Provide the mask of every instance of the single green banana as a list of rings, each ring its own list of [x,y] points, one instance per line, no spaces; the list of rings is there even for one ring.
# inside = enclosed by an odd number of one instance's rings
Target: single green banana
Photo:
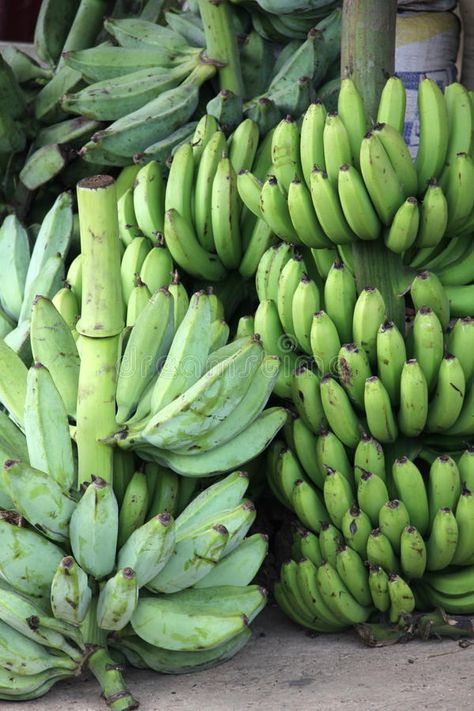
[[[350,228],[359,239],[366,240],[378,239],[381,231],[381,223],[363,179],[357,168],[348,163],[342,163],[339,168],[337,184],[339,198],[344,216]]]
[[[400,556],[401,540],[402,533],[409,524],[409,513],[402,500],[394,499],[386,502],[379,510],[378,525],[381,531],[389,539],[396,554]]]
[[[350,77],[345,77],[341,81],[337,107],[338,113],[347,131],[349,139],[352,157],[356,166],[359,166],[360,147],[363,139],[368,129],[368,119],[364,104],[363,98],[359,92],[355,83]]]
[[[351,405],[349,398],[342,387],[331,375],[325,375],[321,380],[320,386],[321,400],[325,416],[331,428],[340,440],[348,447],[355,448],[360,438],[361,433],[359,420]]]
[[[338,354],[341,347],[341,340],[336,325],[329,315],[323,309],[314,314],[310,334],[311,351],[320,374],[324,375],[333,372],[337,361]]]
[[[449,353],[442,359],[437,377],[436,387],[431,401],[429,405],[426,427],[427,432],[442,432],[447,430],[455,424],[462,410],[466,386],[465,375],[461,364],[457,357]]]
[[[53,479],[43,472],[33,468],[27,464],[14,460],[7,460],[4,465],[3,472],[3,482],[15,506],[15,510],[21,514],[35,527],[50,539],[61,542],[67,541],[69,521],[75,509],[75,502],[64,493],[59,485]]]
[[[359,507],[367,514],[374,526],[379,525],[379,517],[381,509],[390,499],[386,484],[379,476],[369,471],[364,471],[360,478],[357,489],[357,499]]]
[[[415,598],[413,592],[407,582],[401,577],[395,573],[390,573],[388,580],[388,589],[390,600],[389,619],[392,624],[396,624],[402,615],[409,614],[415,609]]]
[[[400,559],[402,572],[409,580],[423,578],[426,568],[427,558],[426,545],[421,535],[416,527],[408,525],[402,531],[400,539]]]
[[[428,413],[428,386],[422,369],[416,359],[408,359],[404,365],[402,370],[400,382],[400,406],[398,418],[400,430],[405,435],[409,437],[417,437],[423,430],[426,424]]]
[[[50,300],[39,295],[34,301],[32,311],[30,336],[32,353],[36,362],[40,362],[48,370],[55,385],[62,399],[68,415],[75,418],[78,387],[80,359],[74,338],[69,327]],[[51,339],[50,333],[54,333],[54,339]]]
[[[314,448],[314,436],[310,452],[315,466],[317,470],[316,485],[323,490],[328,468],[334,469],[343,475],[349,485],[354,489],[354,474],[353,469],[345,448],[343,444],[335,434],[329,430],[323,429],[320,433],[315,442],[315,451]]]
[[[379,565],[369,564],[369,575],[368,584],[373,604],[377,610],[383,613],[388,611],[390,607],[390,599],[388,587],[388,576],[383,567]]]
[[[365,351],[352,343],[347,343],[340,348],[337,360],[337,368],[339,376],[339,380],[354,404],[363,411],[365,406],[364,401],[364,395],[367,380],[371,377],[371,369]]]
[[[328,521],[329,517],[322,498],[316,489],[307,481],[300,479],[295,482],[292,493],[291,502],[293,508],[298,518],[308,529],[314,533],[320,533],[322,529],[323,524]]]
[[[370,364],[374,366],[377,358],[377,336],[380,326],[384,323],[386,316],[385,312],[386,308],[383,298],[377,288],[373,287],[365,287],[360,293],[354,307],[353,316],[353,339],[355,343],[366,351]]]
[[[119,630],[124,628],[129,622],[138,604],[138,588],[136,575],[133,569],[127,567],[123,569],[120,569],[111,577],[107,581],[100,591],[97,604],[97,624],[99,628],[106,630]]]
[[[0,564],[2,575],[8,584],[17,591],[43,603],[49,601],[50,589],[57,567],[64,554],[61,548],[43,536],[31,529],[24,527],[24,519],[19,515],[6,511],[0,519],[0,540],[2,544],[0,551]],[[11,550],[17,551],[14,557],[10,554]]]
[[[429,571],[436,571],[441,570],[449,565],[452,561],[455,554],[458,540],[458,527],[456,519],[450,508],[439,508],[433,519],[430,535],[426,543],[427,557],[426,569]]]
[[[48,370],[38,362],[28,371],[24,426],[28,449],[28,455],[31,466],[46,473],[66,492],[73,488],[76,479],[72,445],[70,437],[67,413],[64,404]]]
[[[417,172],[420,191],[424,191],[429,179],[439,177],[445,162],[448,145],[448,139],[449,129],[447,104],[443,93],[435,81],[426,77],[420,81],[417,94],[420,125],[420,140],[415,165]]]
[[[369,564],[374,565],[379,565],[389,574],[398,572],[399,568],[399,561],[387,536],[381,532],[380,528],[374,528],[369,535],[367,543],[367,556]]]
[[[61,560],[51,583],[51,608],[55,617],[73,625],[78,625],[85,619],[92,597],[92,591],[88,584],[88,580],[87,575],[84,571],[71,556],[66,556]]]
[[[382,381],[376,376],[371,376],[365,380],[364,401],[364,407],[368,425],[371,435],[381,442],[386,443],[395,442],[398,434],[398,429],[395,417],[393,413],[389,393],[385,388]]]
[[[385,83],[380,96],[377,114],[377,123],[384,123],[389,125],[396,129],[400,134],[403,134],[405,122],[406,102],[406,90],[402,80],[399,76],[394,75],[389,77]]]
[[[385,482],[387,478],[386,471],[385,457],[383,449],[381,445],[378,441],[366,434],[362,434],[361,438],[354,453],[354,475],[357,485],[361,476],[364,471],[369,471],[377,475]]]
[[[336,560],[336,569],[345,585],[359,604],[366,607],[371,607],[373,604],[368,582],[369,577],[369,573],[362,558],[357,552],[347,545],[342,544],[337,551]]]
[[[391,224],[397,210],[403,202],[405,197],[403,187],[388,154],[376,132],[372,131],[365,136],[361,144],[360,158],[361,172],[367,189],[381,222],[387,226]]]
[[[416,465],[406,457],[404,456],[394,460],[392,471],[393,478],[398,498],[403,501],[408,511],[411,524],[415,526],[419,530],[421,535],[425,536],[428,532],[430,525],[429,503],[426,489],[422,474]]]
[[[125,422],[133,415],[147,386],[151,383],[156,372],[160,367],[169,350],[174,333],[173,312],[173,300],[169,291],[164,289],[158,289],[149,300],[136,321],[129,338],[121,361],[118,375],[116,396],[118,409],[116,417],[118,422]]]
[[[400,384],[401,376],[406,359],[406,350],[404,338],[393,321],[384,321],[380,326],[377,332],[376,341],[377,367],[378,375],[389,395],[393,407],[398,406],[400,399]]]
[[[367,514],[356,505],[352,505],[346,512],[343,517],[341,525],[341,531],[347,544],[357,552],[365,561],[367,549],[367,541],[372,528],[372,524]]]
[[[353,502],[353,492],[351,486],[343,474],[330,467],[326,467],[326,476],[323,488],[324,502],[332,522],[337,528],[341,529],[342,520],[345,513],[351,506]]]

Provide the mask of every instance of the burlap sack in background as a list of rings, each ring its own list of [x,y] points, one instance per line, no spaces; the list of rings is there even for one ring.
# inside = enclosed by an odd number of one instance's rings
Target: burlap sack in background
[[[419,142],[419,126],[417,108],[417,91],[420,79],[425,75],[433,79],[443,88],[458,78],[456,63],[460,38],[460,20],[453,12],[399,12],[397,16],[395,69],[398,76],[403,80],[407,93],[407,102],[405,132],[405,139],[410,148],[412,155],[416,155]]]

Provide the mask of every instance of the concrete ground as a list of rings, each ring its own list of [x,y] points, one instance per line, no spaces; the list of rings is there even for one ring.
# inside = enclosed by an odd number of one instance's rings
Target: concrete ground
[[[371,709],[383,711],[418,711],[425,709],[440,711],[474,707],[473,673],[474,647],[461,648],[456,641],[446,640],[425,642],[417,641],[381,648],[366,648],[354,634],[311,636],[286,619],[278,609],[271,607],[262,613],[253,624],[254,637],[244,650],[233,659],[219,667],[198,673],[178,676],[169,676],[134,670],[127,673],[130,690],[139,701],[141,711],[156,711],[166,709],[173,711],[334,711],[367,711]],[[42,699],[26,703],[0,703],[1,711],[104,711],[106,705],[99,699],[97,683],[91,679],[59,683]]]

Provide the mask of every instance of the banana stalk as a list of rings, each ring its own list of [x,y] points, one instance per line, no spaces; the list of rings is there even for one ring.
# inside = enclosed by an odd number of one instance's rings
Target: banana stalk
[[[76,440],[78,449],[78,484],[90,480],[92,475],[100,476],[108,482],[112,482],[113,462],[112,448],[100,441],[114,429],[117,367],[121,343],[121,334],[124,324],[120,272],[120,250],[117,219],[115,181],[108,176],[98,176],[80,181],[77,191],[81,238],[83,287],[82,294],[82,316],[77,325],[81,343],[81,361],[78,391]]]
[[[207,54],[209,58],[223,64],[219,69],[220,88],[231,91],[238,96],[244,96],[244,89],[236,36],[233,27],[231,14],[232,10],[227,0],[198,0],[199,11],[203,22],[207,48]]]
[[[118,225],[115,181],[110,176],[97,176],[81,180],[77,187],[78,208],[80,227],[82,262],[82,300],[81,317],[75,328],[81,335],[94,338],[114,336],[120,333],[124,326],[124,311],[120,273],[120,245]]]

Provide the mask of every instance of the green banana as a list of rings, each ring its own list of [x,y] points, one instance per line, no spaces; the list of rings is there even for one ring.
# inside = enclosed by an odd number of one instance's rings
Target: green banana
[[[463,369],[461,364],[457,357],[451,354],[447,354],[442,360],[440,366],[437,378],[437,382],[433,397],[429,405],[428,416],[426,422],[426,430],[429,432],[442,432],[448,429],[455,424],[462,410],[465,392],[466,383]]]
[[[427,557],[426,569],[429,571],[436,571],[441,570],[449,565],[452,561],[455,554],[458,540],[458,528],[456,519],[450,508],[441,508],[436,511],[433,520],[430,534],[426,543]]]
[[[51,583],[51,608],[55,617],[73,625],[77,625],[85,619],[92,597],[92,592],[88,584],[87,575],[70,555],[61,559]]]
[[[365,380],[364,399],[364,407],[368,425],[371,435],[384,444],[396,441],[398,433],[398,429],[391,405],[390,397],[381,380],[376,376],[371,376]]]
[[[338,384],[336,380],[329,375],[325,375],[321,380],[321,397],[324,413],[328,421],[331,428],[341,441],[348,447],[355,448],[360,438],[360,424],[351,404],[349,399],[341,385]]]
[[[377,475],[384,481],[386,481],[386,468],[384,451],[380,443],[368,435],[363,433],[358,445],[354,453],[354,476],[357,484],[363,471],[369,471]]]
[[[439,177],[445,162],[448,145],[448,114],[446,101],[443,93],[435,81],[426,77],[420,81],[417,95],[420,126],[420,140],[415,165],[417,171],[419,188],[422,193],[430,179]]]
[[[387,536],[381,532],[380,528],[374,528],[369,535],[367,542],[367,556],[369,564],[374,565],[380,565],[388,574],[395,573],[399,570],[399,561]]]
[[[27,441],[29,461],[32,466],[48,474],[61,488],[64,492],[68,492],[75,484],[75,468],[67,415],[65,407],[60,395],[47,369],[38,362],[28,371],[25,407],[25,419],[24,424]]]
[[[50,588],[58,566],[64,555],[63,550],[48,539],[31,529],[24,527],[22,518],[17,514],[6,512],[0,517],[0,567],[3,577],[12,588],[36,600],[49,602]],[[15,555],[11,556],[11,551],[15,551]]]
[[[409,524],[409,516],[407,508],[401,500],[396,499],[385,502],[379,511],[378,524],[381,531],[389,539],[396,554],[400,555],[402,533]]]
[[[51,302],[42,296],[38,296],[34,300],[31,319],[31,346],[34,359],[42,364],[47,368],[62,399],[68,415],[75,417],[78,387],[80,359],[74,339],[67,324]],[[53,341],[49,335],[52,331],[56,335]]]
[[[400,559],[402,572],[409,580],[414,579],[422,578],[426,569],[427,555],[425,543],[421,535],[416,527],[407,525],[403,530],[400,539]]]
[[[399,403],[400,399],[400,385],[401,377],[406,358],[406,348],[404,338],[393,321],[384,321],[380,326],[377,332],[376,341],[377,369],[378,375],[389,395],[392,406],[396,407]]]
[[[43,472],[33,468],[27,464],[13,460],[7,460],[4,465],[3,472],[3,480],[7,491],[15,505],[15,510],[24,515],[28,521],[49,538],[56,541],[63,542],[68,538],[68,525],[75,508],[75,502],[65,494],[59,484]]]
[[[351,244],[357,237],[347,221],[343,211],[336,186],[331,181],[325,171],[316,167],[311,171],[310,182],[310,187],[313,206],[318,220],[324,232],[331,241],[335,244]]]
[[[337,357],[341,347],[341,340],[336,326],[334,322],[328,314],[324,310],[320,310],[313,315],[313,319],[310,334],[311,351],[319,371],[323,375],[332,372],[337,361]]]
[[[415,608],[415,597],[409,585],[405,580],[395,573],[390,573],[388,580],[388,589],[390,600],[389,620],[393,624],[397,623],[402,615],[411,613]]]
[[[344,163],[339,166],[337,183],[339,198],[344,216],[349,226],[359,239],[366,240],[377,239],[381,231],[381,223],[373,204],[363,179],[357,168],[348,163]]]
[[[394,483],[397,493],[399,499],[403,501],[409,513],[410,523],[418,529],[421,535],[425,536],[428,532],[430,525],[430,518],[428,496],[423,477],[417,466],[411,461],[407,457],[403,456],[395,460],[393,464],[392,473]]]
[[[311,531],[315,533],[320,533],[322,529],[323,524],[328,521],[328,514],[321,496],[311,484],[301,478],[294,483],[291,499],[292,506],[299,520]]]
[[[406,92],[405,87],[401,78],[395,75],[389,77],[385,83],[380,96],[377,114],[377,123],[384,123],[389,125],[396,129],[402,135],[405,123],[406,101]]]
[[[353,494],[351,486],[343,474],[330,467],[326,467],[326,476],[323,488],[324,502],[330,518],[332,522],[336,527],[341,528],[342,519],[345,513],[351,506],[353,502]]]
[[[316,484],[319,488],[323,489],[328,468],[335,469],[342,474],[351,487],[354,488],[354,475],[352,466],[343,444],[335,434],[329,430],[323,429],[320,433],[316,440],[315,452],[314,449],[314,436],[310,453],[313,461],[313,465],[317,469]]]
[[[71,518],[69,532],[72,551],[75,559],[82,569],[96,578],[101,579],[110,573],[114,566],[117,540],[118,520],[118,506],[111,486],[98,476],[91,481],[77,505]]]
[[[383,567],[379,565],[369,564],[369,575],[368,584],[373,604],[377,610],[383,613],[388,611],[390,607],[390,599],[388,585],[388,576]]]
[[[138,586],[135,571],[128,567],[123,569],[119,569],[114,576],[110,577],[100,591],[97,606],[97,624],[101,629],[110,630],[119,630],[124,628],[129,622],[138,604]]]
[[[420,365],[416,359],[408,359],[404,365],[401,373],[400,384],[400,406],[398,418],[400,430],[404,434],[409,437],[417,437],[423,430],[426,424],[428,413],[428,388],[426,379]]]
[[[386,316],[385,312],[386,308],[383,298],[377,288],[373,287],[365,287],[360,293],[355,304],[353,312],[353,339],[355,343],[366,351],[370,364],[374,366],[377,356],[377,336],[380,326],[384,323]]]
[[[366,607],[371,607],[373,604],[368,582],[369,574],[363,560],[359,554],[347,545],[342,544],[337,551],[336,560],[336,569],[345,585],[359,604]]]
[[[364,409],[364,393],[367,381],[371,376],[371,371],[365,351],[358,348],[355,344],[347,343],[341,347],[338,355],[337,366],[340,381],[353,403],[363,411]]]
[[[413,353],[423,371],[430,393],[437,381],[439,369],[442,362],[444,350],[444,343],[443,330],[440,321],[430,307],[421,307],[415,317],[413,324]]]
[[[343,517],[341,525],[341,531],[347,544],[357,552],[364,560],[366,559],[367,541],[372,528],[372,524],[366,512],[354,505],[346,511]]]
[[[359,506],[368,516],[374,526],[378,526],[381,508],[389,501],[389,494],[385,482],[377,475],[369,471],[364,471],[361,475],[357,489],[357,501]]]

